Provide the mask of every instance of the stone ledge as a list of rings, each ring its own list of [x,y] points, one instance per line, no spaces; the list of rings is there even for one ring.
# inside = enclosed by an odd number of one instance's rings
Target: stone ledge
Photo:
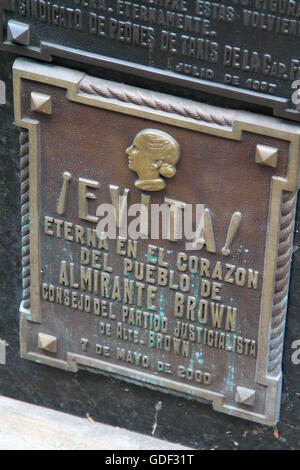
[[[98,423],[94,423],[88,419],[81,418],[60,412],[19,401],[6,397],[0,396],[0,450],[184,450],[189,448],[120,428]]]

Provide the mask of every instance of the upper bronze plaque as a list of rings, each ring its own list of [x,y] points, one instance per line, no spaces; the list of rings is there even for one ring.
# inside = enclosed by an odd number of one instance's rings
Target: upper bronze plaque
[[[81,367],[91,368],[170,391],[210,401],[216,410],[267,424],[275,423],[279,414],[282,354],[296,196],[300,131],[295,125],[249,113],[225,110],[86,76],[80,72],[19,59],[14,64],[15,120],[21,130],[23,265],[24,294],[21,309],[21,357],[73,371]]]
[[[300,121],[298,90],[300,86],[300,0],[226,0],[219,2],[200,0],[58,0],[54,1],[36,0],[0,0],[0,48],[19,54],[50,61],[53,56],[87,63],[103,67],[199,90],[271,108],[276,115]]]

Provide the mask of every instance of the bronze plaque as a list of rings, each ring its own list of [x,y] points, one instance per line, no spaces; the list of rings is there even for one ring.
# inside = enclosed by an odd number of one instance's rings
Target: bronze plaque
[[[215,410],[270,425],[278,421],[281,392],[281,366],[298,174],[299,128],[274,118],[222,109],[95,78],[74,70],[41,64],[27,59],[17,59],[14,66],[15,122],[21,129],[22,226],[23,240],[23,299],[21,307],[21,355],[25,358],[71,371],[86,368],[113,375],[145,385],[211,402]],[[185,231],[190,219],[194,232]]]
[[[215,94],[228,99],[258,104],[264,109],[269,108],[276,115],[300,121],[299,103],[300,69],[299,47],[300,27],[300,2],[293,0],[224,0],[220,2],[205,0],[57,0],[0,0],[0,49],[36,59],[49,61],[53,59],[70,60],[149,79],[199,91],[203,94]]]

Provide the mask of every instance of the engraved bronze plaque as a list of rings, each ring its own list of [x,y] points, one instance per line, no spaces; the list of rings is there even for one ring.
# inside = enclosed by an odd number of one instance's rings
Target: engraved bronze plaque
[[[21,307],[21,353],[23,358],[71,371],[86,368],[212,403],[215,410],[270,425],[278,421],[281,392],[281,366],[297,186],[300,130],[296,126],[277,119],[217,108],[87,76],[81,72],[38,63],[27,59],[17,59],[14,65],[15,122],[22,129],[20,139],[21,153],[23,261],[23,299]],[[198,205],[203,208],[199,226],[193,211],[192,220],[197,223],[192,237],[185,230],[187,206],[194,208]],[[155,214],[152,209],[164,205],[171,210],[159,213],[160,226],[153,232]],[[129,236],[134,227],[139,236]],[[168,229],[164,233],[163,224],[166,220]],[[140,212],[133,211],[137,204]]]
[[[294,120],[300,120],[299,102],[300,70],[299,43],[300,31],[300,9],[299,0],[226,0],[219,2],[200,0],[101,0],[0,0],[0,47],[4,50],[48,61],[55,57],[78,61],[164,82],[258,105],[272,109],[274,114]]]

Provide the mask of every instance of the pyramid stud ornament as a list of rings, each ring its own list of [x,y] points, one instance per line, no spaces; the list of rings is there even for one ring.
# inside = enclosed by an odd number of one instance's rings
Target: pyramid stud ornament
[[[9,20],[7,26],[7,40],[8,40],[21,45],[28,46],[30,43],[30,26],[27,24],[12,20]]]
[[[49,352],[53,352],[53,353],[57,352],[57,338],[54,336],[49,335],[44,333],[39,333],[38,338],[38,344],[39,348]]]
[[[271,147],[263,145],[257,145],[256,147],[256,151],[255,162],[259,164],[269,166],[275,168],[276,168],[277,164],[278,154],[278,149],[276,148]]]
[[[255,390],[240,386],[236,386],[236,393],[235,398],[236,402],[245,405],[250,406],[254,406],[255,402]]]
[[[33,92],[31,94],[31,110],[37,112],[50,115],[51,113],[51,96],[39,93]]]

